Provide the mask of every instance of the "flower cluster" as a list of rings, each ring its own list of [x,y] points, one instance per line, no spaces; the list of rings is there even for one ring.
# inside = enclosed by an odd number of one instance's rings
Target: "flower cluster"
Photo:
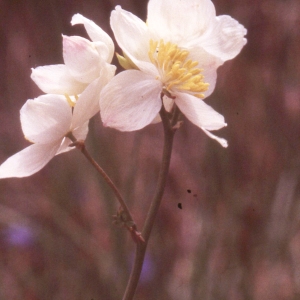
[[[25,103],[20,112],[21,123],[25,138],[33,144],[6,160],[0,167],[0,178],[29,176],[40,170],[55,155],[68,151],[71,142],[67,135],[71,133],[79,140],[86,140],[89,119],[99,111],[104,125],[123,131],[137,130],[160,120],[158,113],[164,103],[168,111],[175,106],[193,123],[226,148],[227,141],[209,132],[226,126],[225,118],[202,100],[213,92],[217,76],[216,71],[224,62],[235,57],[246,43],[246,29],[230,16],[216,16],[215,8],[211,0],[150,0],[148,4],[148,14],[146,23],[134,15],[118,6],[111,14],[111,27],[117,41],[123,52],[123,56],[117,55],[119,62],[126,70],[114,76],[116,68],[111,63],[114,52],[114,45],[111,38],[95,23],[79,14],[73,16],[71,24],[83,24],[91,40],[76,36],[63,36],[63,52],[64,64],[43,66],[32,69],[31,78],[45,94]]]
[[[25,103],[20,111],[21,125],[25,138],[33,144],[7,159],[0,167],[0,178],[29,176],[35,173],[45,166],[54,156],[73,149],[69,147],[71,141],[67,136],[70,132],[77,140],[85,140],[88,132],[88,120],[99,111],[99,101],[100,93],[103,88],[115,74],[115,66],[110,64],[114,51],[114,45],[110,38],[98,25],[77,13],[72,19],[72,24],[83,24],[92,42],[79,36],[63,37],[63,55],[65,64],[43,66],[32,70],[32,79],[45,94]]]

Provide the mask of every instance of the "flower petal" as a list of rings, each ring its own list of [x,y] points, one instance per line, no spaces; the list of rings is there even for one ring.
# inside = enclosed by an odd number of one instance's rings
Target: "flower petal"
[[[174,100],[170,98],[169,98],[166,96],[164,96],[163,99],[164,106],[166,110],[166,111],[170,112],[173,107],[174,103]],[[161,119],[160,114],[157,114],[156,116],[151,123],[154,124],[161,122]]]
[[[80,141],[80,140],[84,141],[86,138],[88,131],[88,126],[89,120],[82,125],[73,130],[72,132],[76,139]],[[56,154],[57,155],[67,152],[74,149],[74,147],[70,147],[69,145],[73,142],[67,137],[65,137],[62,141],[61,145]]]
[[[65,137],[64,137],[62,141],[60,146],[55,155],[58,155],[69,151],[74,149],[74,147],[69,147],[69,146],[72,142],[69,138]]]
[[[47,94],[49,95],[43,95],[33,100],[28,100],[23,106],[20,111],[20,115],[22,127],[26,139],[27,139],[34,143],[42,144],[51,143],[63,138],[70,128],[72,115],[71,108],[66,101],[63,96]]]
[[[73,134],[77,140],[85,140],[88,133],[88,128],[89,120],[87,121],[83,124],[72,131]]]
[[[51,144],[43,144],[45,145],[35,144],[30,146],[17,153],[6,160],[0,167],[0,178],[20,177],[24,177],[29,176],[37,172],[43,168],[54,156],[60,144],[58,143],[53,143]]]
[[[111,54],[106,44],[102,42],[93,42],[93,44],[99,55],[99,56],[103,62],[109,62],[112,60],[110,59],[109,61],[109,58]]]
[[[198,62],[198,64],[197,68],[203,69],[202,75],[203,73],[204,77],[204,82],[209,83],[209,87],[207,91],[204,92],[205,97],[208,97],[214,91],[217,77],[217,68],[224,63],[224,62],[217,57],[216,57],[208,53],[203,49],[199,47],[195,47],[189,50],[189,58],[193,60]]]
[[[107,58],[107,62],[110,63],[113,57],[114,53],[114,44],[110,36],[97,25],[92,21],[77,13],[72,18],[71,23],[72,25],[79,24],[83,24],[89,36],[93,42],[102,42],[108,47],[109,53],[109,54]]]
[[[178,0],[150,0],[148,4],[148,10],[147,23],[152,34],[157,37],[178,44],[180,47],[180,41],[188,41],[198,35],[202,34],[204,32],[216,15],[215,9],[213,3],[209,0],[190,0],[186,1]]]
[[[215,140],[221,144],[224,148],[227,148],[228,147],[228,143],[226,139],[218,137],[219,136],[216,136],[207,130],[203,127],[200,128],[205,132],[203,133],[205,133],[211,138]]]
[[[63,36],[63,53],[64,61],[71,75],[77,80],[84,83],[90,83],[99,76],[100,67],[102,62],[98,52],[93,43],[88,40],[78,36],[74,36],[70,37],[67,36]]]
[[[122,131],[131,131],[140,129],[151,123],[161,108],[161,104],[160,95],[162,88],[161,82],[155,79],[151,76],[136,70],[129,70],[120,73],[111,80],[103,89],[100,96],[100,113],[104,126],[112,127]]]
[[[100,108],[99,105],[100,93],[102,89],[102,87],[101,80],[98,78],[95,80],[90,84],[88,86],[84,91],[79,97],[74,108],[72,121],[71,130],[81,125],[92,117],[98,112]]]
[[[239,24],[236,20],[226,15],[218,16],[214,25],[206,34],[199,38],[198,43],[208,52],[218,57],[224,61],[234,58],[241,50],[247,41],[244,37],[247,32],[243,25]]]
[[[226,140],[218,137],[209,132],[208,130],[216,130],[228,125],[224,122],[224,117],[213,109],[212,107],[208,106],[205,102],[200,99],[195,97],[188,94],[178,93],[176,96],[175,102],[183,114],[193,123],[197,126],[201,128],[209,137],[219,142],[223,147],[227,147],[228,145]]]
[[[131,13],[122,9],[120,6],[117,6],[115,10],[111,12],[111,17],[110,21],[112,30],[119,45],[126,54],[135,65],[141,70],[150,74],[156,74],[156,70],[154,66],[150,62],[149,58],[148,53],[150,38],[147,25],[140,19]]]
[[[73,114],[71,130],[80,126],[94,116],[100,109],[99,105],[100,93],[102,89],[111,79],[114,75],[116,67],[109,64],[105,64],[107,65],[101,70],[100,77],[93,81],[84,91],[79,97],[74,109]]]
[[[63,64],[54,65],[42,66],[36,68],[32,68],[31,78],[44,93],[57,94],[61,95],[66,94],[72,95],[79,94],[83,91],[86,85],[74,79],[69,72],[67,67]]]
[[[200,99],[195,97],[188,94],[180,93],[176,94],[175,102],[183,114],[193,123],[200,128],[204,128],[208,130],[216,130],[228,125],[224,122],[224,117],[213,109],[213,108]]]

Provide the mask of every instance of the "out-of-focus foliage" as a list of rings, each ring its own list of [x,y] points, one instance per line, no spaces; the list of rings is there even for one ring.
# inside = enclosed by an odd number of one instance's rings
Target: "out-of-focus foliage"
[[[296,299],[300,296],[300,232],[299,228],[300,214],[299,184],[300,172],[300,59],[299,50],[300,2],[296,0],[214,0],[218,15],[228,13],[248,29],[248,43],[238,57],[220,68],[216,90],[206,101],[225,116],[228,126],[219,133],[229,140],[229,148],[225,150],[186,120],[176,135],[170,173],[161,209],[157,218],[136,299],[191,299],[242,299],[271,300]],[[55,157],[42,171],[29,178],[0,180],[0,299],[41,300],[80,299],[121,299],[128,277],[133,257],[134,245],[128,233],[112,224],[112,215],[116,213],[118,206],[113,195],[78,150]],[[93,20],[110,34],[109,13],[117,3],[144,19],[146,15],[146,1],[114,0],[39,1],[35,0],[13,1],[3,0],[0,4],[0,162],[26,146],[19,123],[19,110],[26,100],[42,94],[30,79],[30,68],[41,65],[62,63],[61,34],[86,36],[83,28],[69,25],[73,13],[80,13]],[[162,149],[162,125],[151,125],[139,132],[123,133],[102,126],[99,115],[90,122],[88,146],[95,157],[120,188],[129,204],[140,229],[155,187]]]

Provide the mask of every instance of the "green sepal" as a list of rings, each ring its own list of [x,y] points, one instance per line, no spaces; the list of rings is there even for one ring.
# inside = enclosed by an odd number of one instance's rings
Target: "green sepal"
[[[138,68],[130,59],[124,52],[123,54],[124,56],[119,55],[121,54],[116,53],[117,58],[119,63],[123,68],[127,70],[132,69],[140,70]]]

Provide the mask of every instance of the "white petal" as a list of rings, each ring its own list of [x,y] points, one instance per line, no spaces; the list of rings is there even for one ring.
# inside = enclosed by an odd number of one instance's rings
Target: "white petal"
[[[156,124],[160,122],[161,122],[161,118],[159,114],[158,113],[152,121],[151,124]]]
[[[74,109],[73,113],[72,124],[71,129],[78,128],[76,127],[80,126],[91,118],[99,111],[100,107],[99,108],[100,93],[102,89],[111,79],[114,75],[116,67],[109,64],[107,64],[101,69],[100,77],[93,81],[84,91],[79,97]]]
[[[111,16],[110,23],[116,39],[119,45],[126,54],[139,69],[150,74],[156,74],[156,70],[152,63],[150,63],[148,53],[150,42],[150,38],[147,25],[140,19],[131,13],[124,10],[117,6],[116,10],[112,11]]]
[[[213,109],[213,108],[200,99],[195,97],[188,94],[180,93],[176,94],[175,102],[183,114],[193,123],[200,128],[204,128],[208,130],[216,130],[221,128],[227,125],[224,120],[224,117]]]
[[[111,54],[106,44],[102,42],[93,42],[93,44],[99,55],[99,56],[103,62],[111,62],[111,59],[108,58],[112,55]]]
[[[216,21],[212,30],[207,32],[204,36],[199,39],[199,44],[208,52],[218,57],[224,61],[234,58],[241,50],[247,41],[244,37],[248,31],[240,24],[234,19],[229,16],[224,15],[216,17]]]
[[[103,82],[103,84],[107,84],[115,75],[116,69],[116,67],[117,66],[106,63],[102,68],[100,73],[100,77]]]
[[[208,53],[203,49],[199,47],[194,47],[196,48],[189,49],[189,58],[193,60],[198,62],[198,64],[197,68],[203,69],[202,75],[203,73],[204,77],[204,82],[209,83],[209,87],[207,91],[204,92],[205,97],[207,97],[212,94],[213,90],[214,92],[217,76],[217,68],[224,63],[224,62],[217,57],[216,57]]]
[[[66,101],[63,96],[47,94],[49,95],[43,95],[33,100],[28,100],[23,106],[20,111],[20,115],[22,127],[25,137],[25,138],[34,143],[44,144],[53,142],[63,138],[64,135],[69,131],[72,115],[71,108]]]
[[[72,131],[73,134],[77,140],[85,140],[88,133],[88,128],[89,120],[87,121],[83,124]]]
[[[55,154],[59,146],[59,141],[58,143],[46,144],[45,145],[35,144],[28,147],[17,153],[6,160],[0,167],[0,178],[20,177],[24,177],[29,176],[37,172],[43,168],[51,159]]]
[[[120,73],[111,80],[103,89],[100,96],[100,113],[104,126],[112,127],[122,131],[131,131],[140,129],[151,123],[161,108],[160,94],[162,89],[162,84],[151,76],[136,70],[129,70]]]
[[[148,4],[148,10],[147,23],[152,34],[175,43],[178,43],[182,40],[189,40],[203,33],[207,28],[216,15],[213,3],[209,0],[190,0],[186,1],[178,0],[150,0]]]
[[[228,143],[226,139],[218,137],[219,136],[216,136],[207,130],[203,127],[200,128],[211,138],[215,140],[220,143],[223,147],[227,148],[228,147]]]
[[[170,98],[169,98],[166,96],[164,96],[163,99],[164,106],[166,110],[166,111],[170,112],[173,107],[174,103],[174,100]],[[154,124],[161,122],[161,118],[159,114],[157,114],[157,115],[153,120],[151,123]]]
[[[107,46],[109,50],[109,54],[107,58],[107,62],[110,63],[113,57],[114,53],[114,45],[112,40],[108,34],[92,21],[77,13],[72,18],[71,23],[72,25],[79,24],[83,24],[89,36],[93,42],[102,42]]]
[[[206,98],[212,94],[215,88],[217,77],[217,72],[216,68],[206,68],[202,73],[204,76],[204,82],[209,83],[209,87],[208,90],[203,93],[205,95],[205,99]]]
[[[100,108],[99,105],[100,94],[102,87],[101,81],[98,77],[98,79],[94,80],[84,91],[79,97],[74,108],[72,121],[71,130],[81,125],[92,117],[98,112]]]
[[[69,146],[72,142],[69,138],[65,137],[62,141],[60,146],[56,153],[56,155],[58,155],[69,151],[75,149],[74,147],[69,147]]]
[[[72,133],[77,140],[80,141],[82,140],[83,141],[85,140],[88,132],[88,128],[89,120],[82,125],[73,130]],[[57,152],[56,155],[67,152],[76,148],[72,147],[69,147],[69,146],[72,142],[69,138],[65,137],[62,142],[60,147]]]
[[[88,40],[81,37],[75,36],[70,37],[66,36],[63,36],[63,53],[64,61],[71,75],[77,80],[84,83],[90,83],[99,76],[100,68],[102,62],[98,52],[92,42]]]
[[[79,94],[83,91],[86,85],[74,79],[69,72],[67,67],[63,64],[54,65],[42,66],[36,68],[32,68],[31,78],[44,93],[57,94],[61,95],[66,94],[72,95]]]

